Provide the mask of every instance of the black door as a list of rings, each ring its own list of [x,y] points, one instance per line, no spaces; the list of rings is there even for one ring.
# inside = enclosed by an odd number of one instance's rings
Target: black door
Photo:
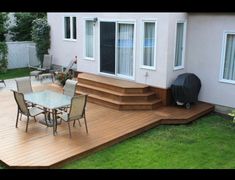
[[[105,73],[114,74],[115,74],[115,22],[100,22],[100,71]]]

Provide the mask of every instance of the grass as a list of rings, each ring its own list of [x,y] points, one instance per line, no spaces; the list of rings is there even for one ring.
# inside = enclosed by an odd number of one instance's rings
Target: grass
[[[119,169],[125,168],[130,169],[134,168],[141,169],[149,168],[154,169],[200,169],[214,169],[235,168],[235,124],[232,123],[232,120],[227,120],[219,115],[211,114],[187,125],[162,125],[142,134],[129,139],[122,142],[81,159],[68,164],[63,167],[65,169]]]
[[[0,73],[0,79],[4,80],[6,79],[10,79],[14,78],[19,77],[29,76],[29,74],[31,70],[30,68],[19,68],[15,69],[10,69],[6,71],[8,72],[4,73]]]

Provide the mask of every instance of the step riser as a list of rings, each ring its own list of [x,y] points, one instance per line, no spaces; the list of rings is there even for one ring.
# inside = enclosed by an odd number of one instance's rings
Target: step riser
[[[104,84],[103,84],[99,82],[92,81],[80,78],[78,78],[78,82],[81,83],[97,87],[104,88],[110,90],[116,91],[117,92],[124,93],[124,89],[117,87],[112,86]]]
[[[129,94],[134,93],[132,94],[139,93],[144,93],[148,92],[149,88],[148,87],[144,88],[124,88],[110,85],[104,84],[103,83],[90,80],[79,78],[78,77],[78,82],[80,83],[89,85],[102,88],[106,89],[111,90],[122,93],[131,93]]]
[[[156,108],[161,106],[161,103],[160,102],[153,105],[140,105],[142,106],[138,105],[119,105],[105,101],[91,97],[88,96],[88,102],[90,102],[100,105],[108,107],[113,109],[120,110],[151,110],[156,109]]]
[[[151,100],[157,97],[156,96],[155,94],[144,96],[121,96],[105,92],[97,90],[87,88],[87,87],[78,86],[77,89],[79,91],[81,91],[88,94],[93,94],[97,95],[101,97],[109,98],[113,100],[124,102],[134,102],[132,101],[138,102]]]
[[[119,105],[111,103],[106,101],[102,101],[102,100],[87,96],[89,97],[87,98],[88,102],[94,103],[100,105],[108,107],[113,109],[120,110]]]
[[[88,94],[88,101],[94,103],[111,108],[118,110],[152,110],[157,108],[162,105],[161,100],[157,98],[157,94],[151,91],[150,87],[146,85],[130,82],[123,80],[119,80],[111,78],[103,77],[98,76],[84,73],[79,75],[78,78],[77,94],[81,93],[82,94]]]

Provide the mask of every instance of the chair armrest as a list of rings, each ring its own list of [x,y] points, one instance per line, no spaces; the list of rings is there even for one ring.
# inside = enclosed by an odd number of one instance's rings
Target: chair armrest
[[[28,64],[28,68],[37,69],[41,67],[40,65],[32,66]]]
[[[42,68],[37,68],[37,70],[42,71],[46,71],[46,69]]]

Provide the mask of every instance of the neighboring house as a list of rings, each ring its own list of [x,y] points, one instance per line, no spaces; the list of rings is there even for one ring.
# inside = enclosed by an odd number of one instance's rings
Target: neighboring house
[[[62,66],[67,66],[70,60],[76,56],[78,57],[77,70],[83,72],[87,72],[99,75],[104,75],[116,78],[130,80],[138,83],[142,83],[162,89],[168,89],[179,74],[187,72],[195,73],[201,80],[202,86],[199,96],[199,100],[222,106],[235,107],[235,14],[223,13],[152,13],[48,13],[48,21],[51,27],[51,46],[50,53],[53,54],[53,63]]]

